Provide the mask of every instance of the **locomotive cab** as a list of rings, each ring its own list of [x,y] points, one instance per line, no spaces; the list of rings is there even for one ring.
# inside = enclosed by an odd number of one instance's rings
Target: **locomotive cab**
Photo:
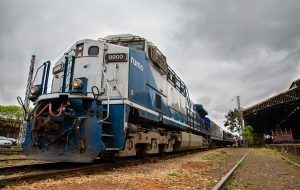
[[[128,49],[120,46],[110,47],[102,41],[90,40],[86,39],[77,42],[58,60],[50,74],[50,61],[46,62],[38,69],[36,74],[42,74],[42,81],[37,81],[34,79],[29,98],[34,104],[34,108],[29,126],[27,127],[25,143],[23,145],[26,154],[32,159],[80,162],[91,162],[108,146],[105,141],[109,135],[105,138],[104,130],[102,130],[103,121],[107,118],[110,110],[106,110],[108,106],[101,102],[112,99],[123,99],[127,97],[126,81],[128,77],[125,73],[127,73],[128,61]],[[52,73],[52,84],[50,92],[48,92],[48,80]],[[118,147],[121,141],[121,137],[115,142],[108,142],[114,146]],[[117,130],[124,130],[123,128]]]

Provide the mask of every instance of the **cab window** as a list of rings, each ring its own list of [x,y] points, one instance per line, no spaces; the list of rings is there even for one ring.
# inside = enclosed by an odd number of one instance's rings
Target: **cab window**
[[[97,56],[99,53],[99,47],[97,46],[92,46],[90,47],[89,47],[88,51],[88,55],[91,56]]]

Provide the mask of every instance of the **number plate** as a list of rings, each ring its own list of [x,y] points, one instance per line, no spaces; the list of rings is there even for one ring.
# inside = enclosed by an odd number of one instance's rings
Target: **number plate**
[[[108,62],[125,62],[127,61],[127,57],[126,53],[114,53],[112,54],[106,54],[105,57],[105,61]]]
[[[64,63],[62,63],[54,67],[52,73],[55,74],[62,72],[64,69],[63,67]]]

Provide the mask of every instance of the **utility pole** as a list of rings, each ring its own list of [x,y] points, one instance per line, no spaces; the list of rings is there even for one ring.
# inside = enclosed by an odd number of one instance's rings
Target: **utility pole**
[[[36,56],[34,55],[32,55],[30,68],[29,70],[28,79],[27,83],[25,96],[24,103],[24,107],[26,111],[25,110],[23,122],[21,126],[20,125],[19,137],[18,139],[20,143],[25,141],[25,135],[28,122],[29,118],[29,116],[27,112],[29,110],[30,102],[28,98],[28,97],[30,94],[30,90],[32,85],[32,81],[34,69],[35,59]]]
[[[240,102],[240,96],[235,97],[237,98],[237,107],[240,114],[240,118],[241,128],[241,134],[244,128],[244,123],[242,110]],[[244,143],[245,143],[245,139],[243,138]]]
[[[237,107],[239,111],[241,109],[240,104],[240,96],[235,97],[237,98]]]

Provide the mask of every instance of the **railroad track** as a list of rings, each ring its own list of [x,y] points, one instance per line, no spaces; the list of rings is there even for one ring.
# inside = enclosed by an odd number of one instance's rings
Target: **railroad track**
[[[19,155],[24,154],[23,150],[14,150],[4,149],[0,149],[0,154],[11,155]]]
[[[57,164],[59,163],[39,163],[37,164],[28,164],[13,166],[1,167],[0,170],[0,181],[1,179],[1,175],[3,178],[3,175],[8,175],[12,173],[19,173],[29,171],[41,170],[49,168],[58,167],[60,167],[61,166]]]
[[[0,162],[4,162],[15,161],[20,161],[29,160],[31,159],[21,158],[13,158],[11,159],[0,159]]]
[[[200,151],[189,151],[187,152],[181,152],[169,154],[162,157],[157,156],[144,159],[131,158],[127,158],[116,163],[104,161],[105,160],[96,160],[93,164],[71,163],[63,163],[59,162],[49,163],[44,163],[6,167],[0,168],[0,187],[4,185],[12,182],[16,183],[17,182],[26,181],[30,181],[30,182],[46,178],[49,178],[57,176],[62,177],[66,177],[71,175],[77,172],[81,172],[90,174],[91,173],[102,172],[115,169],[115,168],[128,167],[147,163],[152,162],[156,162],[160,160],[166,160],[176,158],[174,157],[184,156],[188,154],[198,153]]]
[[[229,172],[225,174],[221,179],[212,189],[213,190],[217,190],[221,189],[222,185],[223,186],[233,173],[243,161],[248,154],[250,152],[247,152],[232,168],[228,171]]]
[[[128,167],[149,162],[155,162],[158,160],[155,158],[150,158],[146,160],[140,159],[123,160],[125,161],[116,163],[99,160],[92,164],[65,163],[50,163],[40,164],[26,165],[14,167],[10,167],[0,168],[0,187],[8,184],[13,182],[14,185],[16,182],[27,181],[32,182],[38,180],[48,178],[59,176],[61,178],[69,176],[77,172],[81,172],[90,174],[91,173],[102,172],[112,170],[118,168],[124,167]],[[166,159],[165,157],[161,159]],[[66,164],[69,166],[64,166]]]
[[[109,164],[93,164],[95,165],[91,165],[74,167],[66,169],[57,169],[59,168],[53,169],[53,168],[49,170],[37,170],[23,173],[19,173],[7,175],[0,176],[0,182],[7,182],[16,181],[20,181],[28,179],[32,181],[39,179],[42,179],[51,176],[56,176],[58,175],[63,176],[68,174],[72,174],[73,172],[82,171],[89,171],[103,169],[101,170],[106,170],[110,168],[112,166]]]
[[[13,182],[20,182],[25,180],[34,181],[36,180],[58,175],[63,176],[65,176],[74,172],[84,170],[86,171],[95,169],[101,167],[101,165],[107,167],[111,167],[111,165],[102,163],[101,164],[97,163],[93,164],[71,163],[53,162],[51,163],[45,163],[33,164],[14,166],[0,168],[0,187],[10,183]]]
[[[295,166],[300,168],[300,165],[290,160],[289,159],[282,156],[281,158],[290,163],[294,165],[295,165]]]

